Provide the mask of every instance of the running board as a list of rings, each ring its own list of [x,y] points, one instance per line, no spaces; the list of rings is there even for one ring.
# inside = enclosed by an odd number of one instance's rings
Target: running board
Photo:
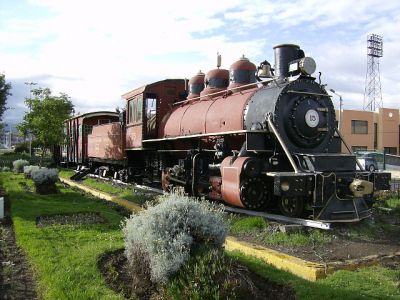
[[[84,168],[86,169],[82,169],[70,177],[71,180],[77,181],[82,179],[92,171],[91,168]]]
[[[239,213],[254,216],[258,216],[263,217],[270,220],[289,223],[302,225],[304,226],[321,229],[326,230],[330,230],[331,228],[331,223],[311,220],[298,218],[293,218],[281,215],[271,214],[262,212],[252,211],[244,209],[231,207],[228,206],[224,206],[224,210],[230,212]]]

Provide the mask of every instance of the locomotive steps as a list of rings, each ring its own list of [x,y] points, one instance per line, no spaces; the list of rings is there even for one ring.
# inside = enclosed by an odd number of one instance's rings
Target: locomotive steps
[[[229,251],[239,251],[247,255],[254,256],[275,267],[289,272],[302,278],[312,281],[324,278],[328,275],[338,270],[354,270],[361,267],[375,265],[383,262],[398,261],[400,258],[400,251],[389,255],[372,255],[356,259],[351,259],[338,262],[331,262],[323,264],[309,261],[258,245],[244,241],[240,241],[232,236],[228,236],[225,243],[225,248]],[[112,196],[108,194],[86,186],[65,178],[60,178],[63,183],[80,189],[97,197],[104,200],[113,202],[126,208],[132,211],[137,212],[144,208],[127,200]]]

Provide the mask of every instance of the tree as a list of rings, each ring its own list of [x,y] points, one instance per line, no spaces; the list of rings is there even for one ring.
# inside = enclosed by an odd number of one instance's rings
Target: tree
[[[45,155],[49,149],[53,150],[53,146],[63,143],[65,136],[63,129],[64,127],[64,121],[70,117],[73,111],[73,105],[67,94],[62,93],[58,96],[52,95],[50,89],[46,88],[32,89],[33,98],[26,98],[25,103],[31,110],[25,114],[22,122],[18,125],[18,129],[25,137],[30,131],[41,150],[41,164]]]
[[[7,108],[6,105],[8,96],[13,95],[9,92],[11,88],[11,84],[10,83],[6,83],[5,79],[5,75],[0,73],[0,122],[2,119],[2,117],[4,113]]]

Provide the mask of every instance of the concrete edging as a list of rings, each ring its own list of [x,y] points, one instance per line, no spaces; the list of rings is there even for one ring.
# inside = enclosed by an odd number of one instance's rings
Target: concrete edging
[[[76,187],[94,196],[107,201],[113,202],[126,208],[135,212],[142,210],[142,208],[138,205],[127,200],[118,198],[119,197],[114,197],[104,192],[99,191],[88,187],[78,183],[71,180],[60,177],[60,181],[70,186]]]
[[[310,281],[326,278],[328,274],[331,274],[339,270],[354,270],[358,268],[379,264],[380,262],[394,260],[400,260],[400,252],[388,255],[372,255],[357,259],[348,260],[341,262],[331,262],[325,264],[307,261],[287,254],[258,245],[238,240],[231,236],[227,236],[225,243],[225,249],[228,251],[240,251],[246,255],[253,256],[275,267],[286,271]],[[127,200],[121,199],[78,183],[71,180],[59,177],[62,182],[70,186],[76,187],[101,199],[113,202],[135,212],[142,211],[142,207]]]

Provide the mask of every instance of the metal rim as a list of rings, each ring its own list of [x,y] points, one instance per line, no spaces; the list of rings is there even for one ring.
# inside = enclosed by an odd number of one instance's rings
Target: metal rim
[[[300,216],[303,212],[304,208],[304,203],[302,198],[300,197],[281,197],[279,201],[279,205],[282,213],[286,216],[292,217],[296,217]]]

